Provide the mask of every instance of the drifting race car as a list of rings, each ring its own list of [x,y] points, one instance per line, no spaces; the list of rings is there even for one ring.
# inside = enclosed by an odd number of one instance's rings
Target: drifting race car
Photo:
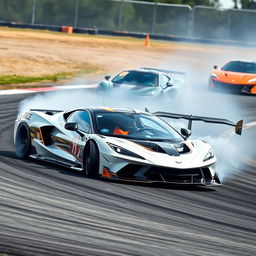
[[[185,73],[177,71],[165,70],[161,69],[149,68],[138,68],[140,69],[130,70],[124,71],[120,73],[111,80],[110,81],[110,76],[105,76],[105,80],[99,83],[96,91],[100,94],[104,94],[108,93],[117,92],[117,89],[127,97],[143,99],[159,99],[167,101],[171,101],[185,86]]]
[[[192,121],[200,121],[230,125],[236,127],[236,133],[241,134],[242,128],[242,120],[235,124],[225,119],[176,114],[163,112],[150,113],[124,109],[91,108],[67,110],[63,111],[32,109],[19,115],[15,123],[14,140],[18,158],[24,159],[29,157],[65,166],[80,171],[90,177],[103,177],[109,179],[119,179],[133,181],[202,185],[221,184],[215,169],[216,157],[210,145],[200,140],[189,140],[190,132],[183,127],[180,133],[161,118],[183,118],[189,121],[188,129],[191,129]]]
[[[250,94],[256,94],[256,63],[254,62],[235,61],[231,61],[226,64],[220,68],[215,64],[214,69],[211,74],[209,80],[209,89],[222,89],[232,91],[240,92]]]

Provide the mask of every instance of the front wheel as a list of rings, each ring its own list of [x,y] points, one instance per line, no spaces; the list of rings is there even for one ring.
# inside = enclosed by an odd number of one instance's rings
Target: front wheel
[[[17,129],[15,141],[16,154],[18,158],[23,159],[25,159],[29,157],[31,149],[31,138],[28,126],[24,123],[20,125],[19,126]]]
[[[99,174],[99,150],[97,145],[94,141],[90,140],[87,144],[85,148],[84,159],[84,163],[83,172],[89,177],[93,178],[98,176]]]

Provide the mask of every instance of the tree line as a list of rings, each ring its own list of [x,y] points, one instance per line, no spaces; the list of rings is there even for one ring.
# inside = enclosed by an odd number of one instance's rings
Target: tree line
[[[143,33],[149,33],[163,35],[188,36],[194,36],[198,38],[238,40],[251,41],[252,39],[256,42],[256,34],[251,32],[248,28],[248,24],[254,24],[256,17],[256,13],[252,12],[241,12],[225,10],[220,10],[212,8],[194,8],[193,25],[192,20],[191,9],[185,7],[177,7],[171,6],[138,4],[138,0],[134,2],[103,0],[24,0],[0,0],[0,21],[9,21],[21,23],[31,23],[33,15],[33,3],[36,3],[34,15],[34,23],[37,24],[61,26],[72,26],[82,28],[97,28],[103,30],[116,30]],[[220,4],[220,0],[142,0],[144,1],[164,3],[187,4],[192,6],[201,5],[216,7]],[[244,8],[247,0],[241,0]],[[249,6],[253,9],[253,4]],[[253,1],[247,1],[248,4]]]

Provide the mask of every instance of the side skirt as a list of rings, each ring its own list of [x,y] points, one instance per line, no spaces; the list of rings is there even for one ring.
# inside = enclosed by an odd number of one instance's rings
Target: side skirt
[[[30,158],[46,162],[60,165],[61,166],[82,172],[83,170],[82,166],[78,164],[77,165],[73,165],[69,163],[52,158],[46,157],[45,157],[35,154],[29,156]]]

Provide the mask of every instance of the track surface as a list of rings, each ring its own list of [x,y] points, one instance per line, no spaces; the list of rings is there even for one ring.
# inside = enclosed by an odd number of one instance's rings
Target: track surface
[[[243,169],[226,182],[223,187],[190,189],[182,187],[141,186],[132,184],[115,183],[85,178],[76,172],[30,160],[22,161],[17,159],[14,152],[13,139],[13,125],[17,114],[18,102],[26,96],[0,96],[0,205],[0,252],[10,255],[148,255],[154,256],[159,255],[256,255],[256,207],[255,203],[256,187],[256,167],[244,164]],[[235,95],[233,100],[239,100],[243,108],[244,114],[248,121],[253,121],[256,115],[256,104],[255,97],[241,96]],[[255,147],[251,146],[252,151],[250,157],[256,156]]]

